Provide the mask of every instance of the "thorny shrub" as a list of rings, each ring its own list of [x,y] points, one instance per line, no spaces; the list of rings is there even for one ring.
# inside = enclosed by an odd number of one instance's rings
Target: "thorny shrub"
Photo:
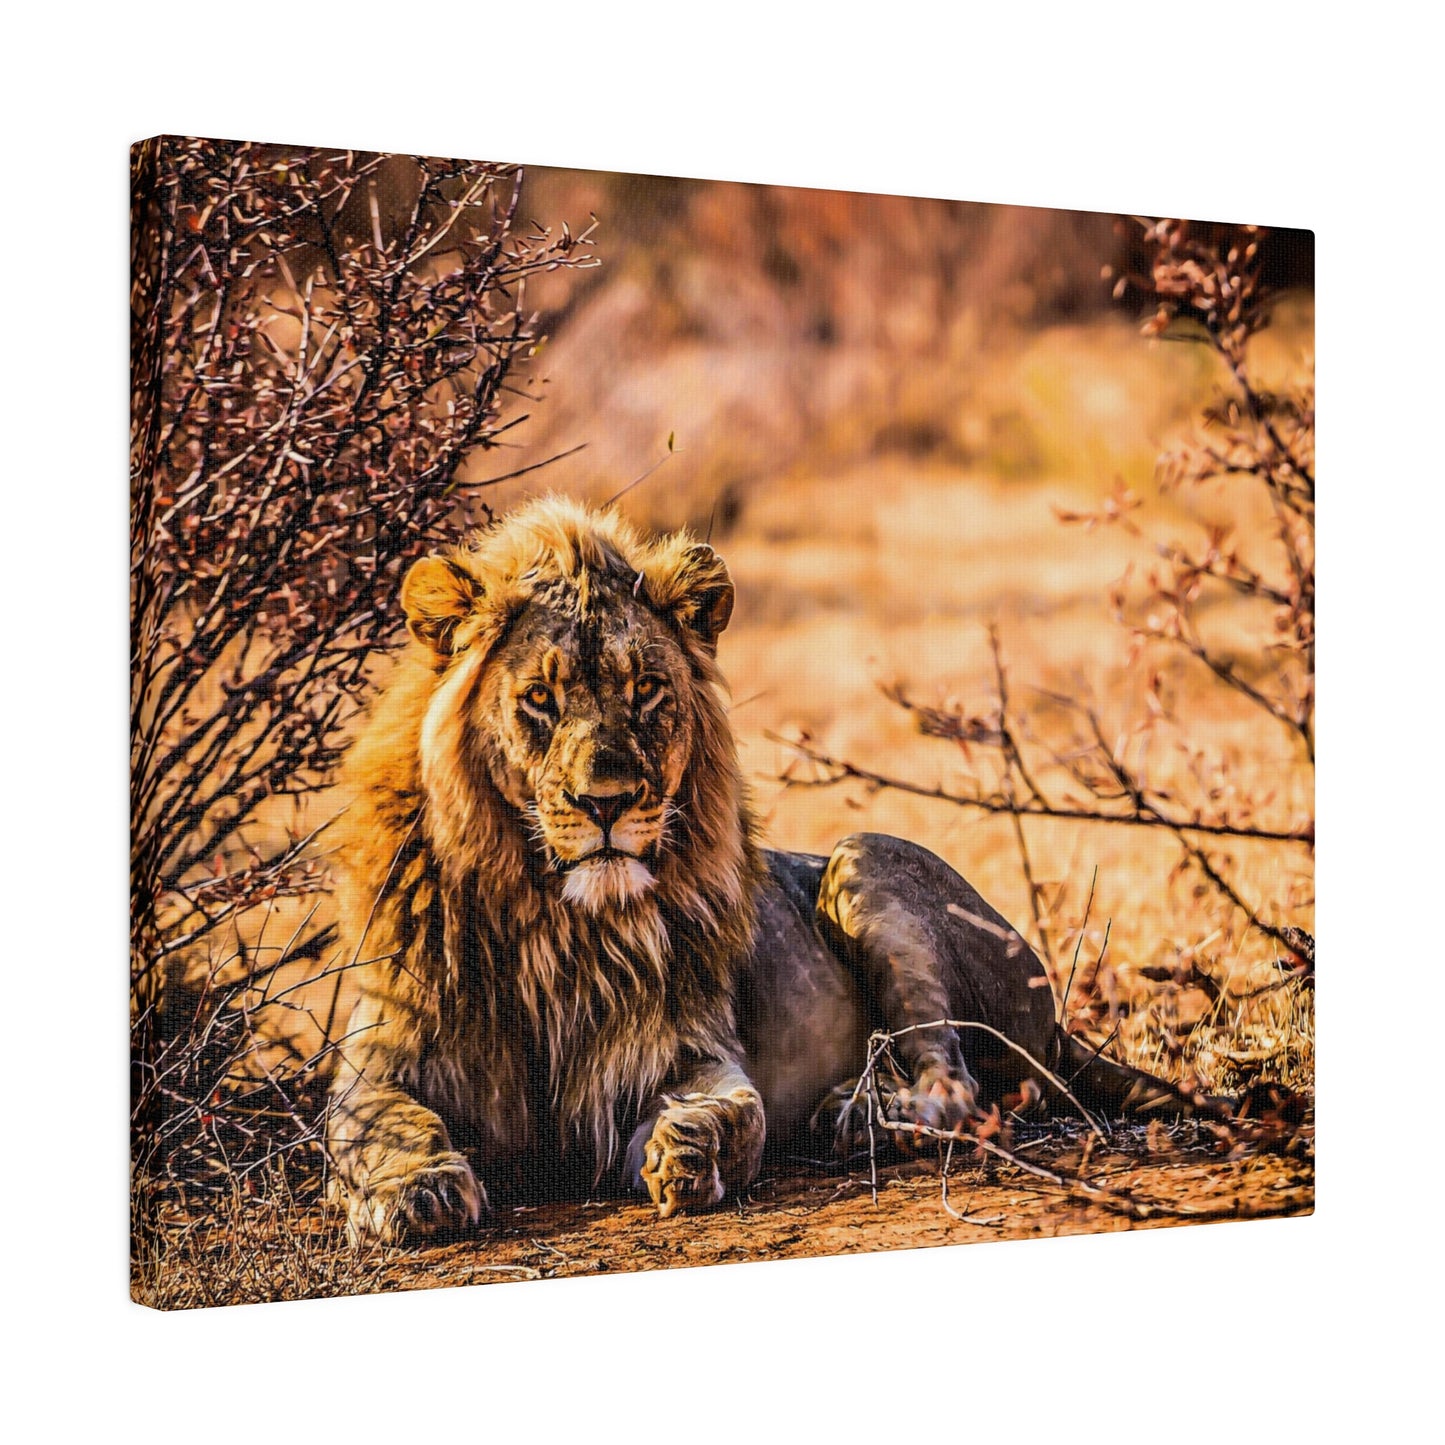
[[[1032,908],[1035,938],[1059,987],[1062,1022],[1107,1046],[1119,1040],[1126,1008],[1098,987],[1101,958],[1079,964],[1079,945],[1089,918],[1065,928],[1058,899],[1035,877],[1025,819],[1145,828],[1173,837],[1173,877],[1189,872],[1278,954],[1270,978],[1242,986],[1214,974],[1204,961],[1206,939],[1181,950],[1171,966],[1143,966],[1138,972],[1173,996],[1186,987],[1204,994],[1207,1008],[1184,1022],[1169,1003],[1133,1043],[1134,1063],[1204,1089],[1239,1088],[1273,1078],[1304,1085],[1312,1073],[1314,942],[1290,914],[1312,903],[1315,601],[1315,414],[1312,372],[1278,392],[1257,384],[1250,363],[1250,344],[1268,324],[1275,296],[1263,282],[1257,228],[1195,230],[1183,221],[1161,220],[1143,226],[1147,273],[1116,278],[1115,297],[1140,290],[1152,303],[1144,335],[1208,345],[1221,360],[1227,381],[1192,437],[1158,459],[1161,493],[1186,493],[1216,482],[1226,519],[1200,521],[1198,541],[1149,541],[1137,519],[1141,500],[1121,486],[1096,511],[1056,511],[1064,526],[1120,526],[1139,538],[1145,557],[1106,599],[1112,614],[1127,631],[1129,668],[1147,678],[1139,715],[1107,721],[1086,688],[1071,697],[1031,688],[1032,706],[1014,698],[998,633],[991,632],[997,701],[983,712],[924,705],[897,686],[887,690],[923,734],[953,743],[964,761],[963,786],[927,787],[830,755],[804,738],[782,780],[797,788],[861,782],[869,791],[896,790],[1010,818]],[[1201,727],[1222,693],[1241,704],[1271,756],[1271,775],[1302,780],[1287,796],[1240,777],[1236,759]],[[1278,850],[1292,884],[1287,897],[1251,899],[1241,890],[1230,849],[1234,844]],[[1205,702],[1191,715],[1177,715],[1168,695],[1164,658],[1170,653],[1197,670]],[[1231,605],[1236,631],[1225,635],[1213,623],[1223,604]]]
[[[403,626],[395,601],[407,564],[487,509],[458,470],[480,452],[498,449],[525,414],[501,417],[512,371],[542,340],[524,301],[527,277],[546,269],[593,264],[586,237],[518,224],[521,170],[507,165],[163,137],[135,146],[132,158],[132,437],[131,441],[133,1158],[139,1223],[163,1197],[173,1206],[200,1193],[252,1188],[273,1175],[279,1150],[314,1139],[314,1114],[282,1080],[241,1066],[256,1031],[251,1002],[216,970],[223,924],[257,905],[322,888],[325,876],[298,832],[265,854],[252,845],[258,811],[325,786],[369,685],[369,663]],[[185,989],[177,963],[210,960]],[[285,998],[263,997],[258,1007],[286,1008]]]

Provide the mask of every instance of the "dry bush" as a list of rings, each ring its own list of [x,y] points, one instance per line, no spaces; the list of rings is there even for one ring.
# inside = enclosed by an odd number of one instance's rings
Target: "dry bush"
[[[586,238],[517,225],[521,172],[512,166],[163,137],[135,147],[132,171],[132,810],[133,1150],[139,1271],[155,1274],[154,1236],[161,1212],[248,1191],[268,1198],[284,1157],[316,1150],[315,1110],[294,1075],[312,1059],[252,1064],[259,1014],[298,1006],[250,975],[229,931],[243,913],[324,887],[324,868],[307,849],[316,834],[275,822],[302,817],[298,803],[327,783],[369,684],[369,663],[403,626],[395,601],[406,565],[486,510],[478,491],[509,470],[501,460],[483,481],[460,481],[463,462],[499,448],[526,413],[501,419],[514,368],[541,339],[524,299],[528,276],[590,262]]]
[[[1227,385],[1203,413],[1195,436],[1160,458],[1157,480],[1199,532],[1196,540],[1148,536],[1137,497],[1122,485],[1096,510],[1057,511],[1061,526],[1123,528],[1137,540],[1139,559],[1106,600],[1127,635],[1131,695],[1124,704],[1101,702],[1083,678],[1071,692],[1024,687],[1011,678],[1000,636],[992,631],[994,699],[985,709],[925,705],[900,686],[888,692],[921,733],[954,747],[963,769],[957,785],[924,785],[802,742],[783,780],[793,788],[860,783],[868,790],[909,794],[1009,820],[1032,916],[1034,941],[1051,969],[1063,1023],[1142,1067],[1214,1091],[1274,1079],[1309,1088],[1313,1071],[1313,941],[1303,927],[1313,903],[1314,619],[1314,401],[1312,375],[1287,389],[1269,390],[1254,379],[1250,345],[1267,325],[1274,294],[1263,281],[1259,232],[1194,231],[1184,222],[1160,221],[1142,229],[1146,270],[1116,280],[1117,295],[1141,290],[1152,302],[1145,335],[1209,347],[1222,363]],[[1157,886],[1182,885],[1215,902],[1214,925],[1177,952],[1171,963],[1134,969],[1156,987],[1135,1001],[1122,997],[1104,947],[1079,960],[1090,912],[1077,879],[1052,889],[1035,873],[1031,830],[1101,825],[1146,831],[1168,841]],[[1271,854],[1279,893],[1255,898],[1240,882],[1239,852]],[[1243,734],[1268,761],[1243,769],[1236,741]]]

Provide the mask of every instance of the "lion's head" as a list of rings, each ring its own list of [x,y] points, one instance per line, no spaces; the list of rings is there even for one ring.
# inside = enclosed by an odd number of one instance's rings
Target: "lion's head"
[[[714,550],[681,534],[644,541],[618,516],[554,497],[532,503],[452,551],[416,562],[404,581],[401,604],[434,678],[419,729],[418,754],[429,827],[447,864],[496,873],[514,863],[543,894],[588,915],[625,914],[651,896],[702,917],[739,904],[747,842],[746,812],[715,659],[717,640],[732,612],[734,586]]]

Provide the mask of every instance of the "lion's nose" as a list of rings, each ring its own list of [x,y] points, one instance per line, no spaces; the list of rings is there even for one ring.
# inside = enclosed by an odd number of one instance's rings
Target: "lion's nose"
[[[643,790],[639,787],[630,792],[601,795],[597,794],[587,794],[577,797],[567,794],[568,801],[575,807],[584,812],[596,822],[605,835],[626,812],[639,801]]]

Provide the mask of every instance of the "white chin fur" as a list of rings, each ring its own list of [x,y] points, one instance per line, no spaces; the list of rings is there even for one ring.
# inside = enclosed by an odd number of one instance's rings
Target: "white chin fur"
[[[613,856],[592,862],[584,861],[575,866],[566,876],[562,894],[563,900],[596,914],[609,906],[621,906],[639,897],[652,887],[655,881],[654,876],[640,860]]]

